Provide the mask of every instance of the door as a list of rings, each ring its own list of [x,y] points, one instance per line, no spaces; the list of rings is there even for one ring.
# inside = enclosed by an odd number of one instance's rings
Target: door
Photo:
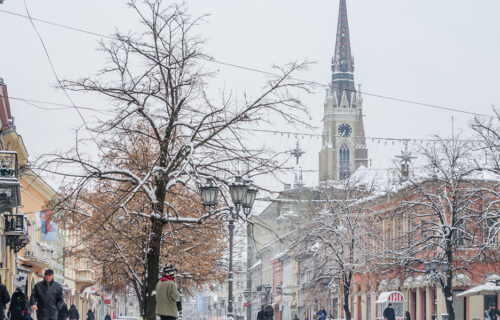
[[[370,320],[371,320],[371,295],[367,295],[366,302],[366,312],[367,318],[365,319]]]
[[[466,318],[465,297],[457,297],[456,295],[463,291],[453,291],[452,298],[453,296],[453,306],[455,313],[455,319],[458,320],[466,320]]]

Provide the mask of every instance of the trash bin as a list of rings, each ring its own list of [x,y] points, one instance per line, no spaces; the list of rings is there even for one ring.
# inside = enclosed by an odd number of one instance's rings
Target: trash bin
[[[441,316],[442,320],[448,320],[449,316],[448,314],[445,313],[441,314]]]

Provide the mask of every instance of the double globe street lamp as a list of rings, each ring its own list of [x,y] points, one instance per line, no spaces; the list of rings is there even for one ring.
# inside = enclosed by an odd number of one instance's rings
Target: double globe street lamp
[[[236,176],[233,182],[229,184],[229,189],[233,205],[223,212],[221,214],[223,220],[228,221],[229,239],[229,262],[228,285],[228,319],[234,319],[233,308],[233,303],[234,299],[233,294],[233,248],[234,222],[239,219],[240,210],[242,210],[245,216],[245,222],[248,217],[255,201],[258,190],[253,184],[251,180],[245,180],[240,176]],[[218,197],[219,188],[216,184],[213,178],[207,178],[206,183],[200,186],[200,191],[204,207],[210,208],[216,206]]]

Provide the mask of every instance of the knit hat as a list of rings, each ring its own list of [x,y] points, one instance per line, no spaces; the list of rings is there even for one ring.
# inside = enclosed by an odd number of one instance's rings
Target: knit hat
[[[169,265],[163,268],[163,274],[165,275],[174,276],[174,275],[177,270],[178,269],[176,269],[171,265]]]

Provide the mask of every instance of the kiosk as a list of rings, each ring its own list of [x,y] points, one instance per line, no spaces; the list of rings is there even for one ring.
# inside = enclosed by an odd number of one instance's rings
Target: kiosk
[[[376,320],[384,320],[383,312],[390,302],[391,303],[395,313],[396,320],[405,320],[404,313],[404,297],[402,293],[398,291],[392,291],[390,292],[382,292],[379,296],[376,302],[377,311],[377,315]]]

